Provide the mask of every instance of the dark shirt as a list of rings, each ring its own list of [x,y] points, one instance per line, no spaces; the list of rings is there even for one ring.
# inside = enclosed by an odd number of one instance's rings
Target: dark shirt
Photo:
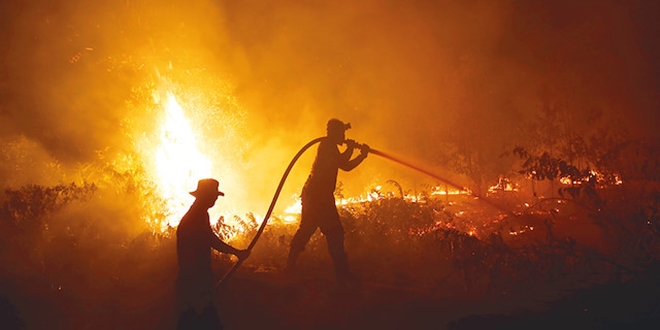
[[[339,151],[337,145],[332,143],[327,139],[325,139],[320,142],[315,160],[312,166],[311,174],[309,176],[305,185],[304,191],[313,193],[318,196],[333,196],[336,185],[338,170],[340,166],[342,155]]]
[[[215,241],[219,240],[212,230],[210,224],[208,210],[209,209],[194,203],[189,210],[183,217],[177,229],[177,251],[179,267],[179,274],[182,279],[191,280],[196,279],[206,281],[212,280],[211,255],[211,249],[214,245]]]

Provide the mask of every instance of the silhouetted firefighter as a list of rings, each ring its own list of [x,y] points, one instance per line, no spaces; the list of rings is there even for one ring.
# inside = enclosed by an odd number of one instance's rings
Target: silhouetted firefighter
[[[177,290],[182,310],[180,314],[177,329],[222,329],[217,311],[213,305],[213,296],[212,292],[214,281],[211,265],[211,249],[215,249],[221,252],[233,254],[242,259],[249,255],[249,250],[239,250],[220,240],[211,229],[209,218],[208,209],[214,206],[219,196],[225,196],[222,192],[218,191],[219,184],[217,180],[211,179],[199,180],[197,190],[189,193],[197,198],[188,211],[183,217],[177,229],[177,250],[179,269],[179,275],[177,281]]]
[[[337,119],[330,119],[327,124],[327,136],[319,144],[318,151],[309,176],[302,191],[302,211],[300,225],[291,242],[286,269],[289,273],[294,272],[296,267],[296,261],[314,232],[319,228],[326,238],[329,252],[334,264],[338,284],[343,287],[351,277],[349,270],[347,255],[344,249],[344,230],[335,204],[334,193],[336,185],[338,170],[350,171],[359,165],[367,156],[369,152],[369,145],[359,145],[354,141],[345,139],[345,131],[351,127]],[[357,146],[360,150],[360,154],[351,160],[353,152]],[[339,151],[338,146],[345,143],[347,147],[343,154]]]

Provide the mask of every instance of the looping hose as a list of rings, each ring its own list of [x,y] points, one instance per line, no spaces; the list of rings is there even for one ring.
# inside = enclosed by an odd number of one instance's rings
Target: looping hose
[[[326,138],[327,137],[319,137],[309,142],[299,150],[297,154],[293,158],[284,173],[277,188],[268,210],[255,236],[247,248],[250,252],[256,244],[259,238],[265,229],[265,228],[286,180],[291,170],[296,162],[305,151],[313,145]],[[215,287],[216,289],[228,281],[228,280],[237,270],[245,259],[239,259],[225,275],[223,278],[218,281]]]
[[[301,148],[291,161],[284,173],[277,188],[268,210],[255,236],[248,247],[247,250],[251,251],[259,239],[265,228],[286,180],[293,166],[300,157],[308,148],[326,138],[327,137],[319,137],[309,142]],[[439,176],[429,171],[381,151],[370,148],[369,153],[374,154],[412,169],[430,176],[434,178],[458,189],[464,190],[464,187]],[[215,286],[216,289],[226,282],[236,271],[245,259],[239,259],[229,271]],[[508,213],[513,214],[504,207],[485,198],[479,198],[480,200]],[[475,197],[481,197],[476,195],[472,194]]]

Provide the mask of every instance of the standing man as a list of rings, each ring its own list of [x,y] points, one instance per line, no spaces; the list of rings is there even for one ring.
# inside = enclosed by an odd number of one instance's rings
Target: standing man
[[[330,119],[327,124],[327,135],[319,144],[318,151],[309,176],[303,188],[301,196],[302,202],[301,220],[300,225],[291,242],[286,268],[288,272],[295,271],[296,261],[314,232],[319,228],[326,238],[329,253],[332,258],[336,274],[337,282],[340,286],[345,286],[350,277],[347,255],[344,249],[344,230],[336,207],[334,195],[336,185],[338,170],[350,171],[359,165],[367,156],[370,149],[368,145],[358,145],[354,140],[346,140],[345,131],[351,127],[349,123],[346,124],[337,119]],[[360,150],[360,154],[352,160],[353,151],[357,146]],[[346,144],[347,148],[343,153],[339,151],[338,145]]]
[[[240,259],[248,258],[249,250],[239,250],[221,241],[211,229],[208,209],[214,206],[219,196],[224,196],[224,193],[218,190],[219,184],[216,179],[203,179],[198,182],[197,190],[189,193],[197,198],[179,224],[176,232],[177,238],[177,251],[179,270],[177,282],[177,289],[182,309],[179,319],[177,329],[222,329],[216,309],[212,305],[213,296],[212,292],[214,281],[211,264],[211,249],[235,255]]]

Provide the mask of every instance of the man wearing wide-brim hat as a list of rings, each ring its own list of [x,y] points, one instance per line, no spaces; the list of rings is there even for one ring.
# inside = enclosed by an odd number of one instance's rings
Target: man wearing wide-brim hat
[[[221,327],[217,318],[217,313],[212,305],[212,290],[214,281],[211,264],[211,249],[235,255],[240,259],[246,258],[249,254],[249,250],[239,250],[222,241],[211,229],[208,209],[214,206],[219,196],[224,196],[224,193],[218,190],[220,184],[214,179],[203,179],[198,182],[197,189],[189,193],[197,198],[179,224],[177,230],[177,252],[179,268],[179,276],[177,280],[177,287],[180,301],[183,311],[180,316],[178,328],[187,328],[198,319],[215,319],[218,323],[215,328]]]

